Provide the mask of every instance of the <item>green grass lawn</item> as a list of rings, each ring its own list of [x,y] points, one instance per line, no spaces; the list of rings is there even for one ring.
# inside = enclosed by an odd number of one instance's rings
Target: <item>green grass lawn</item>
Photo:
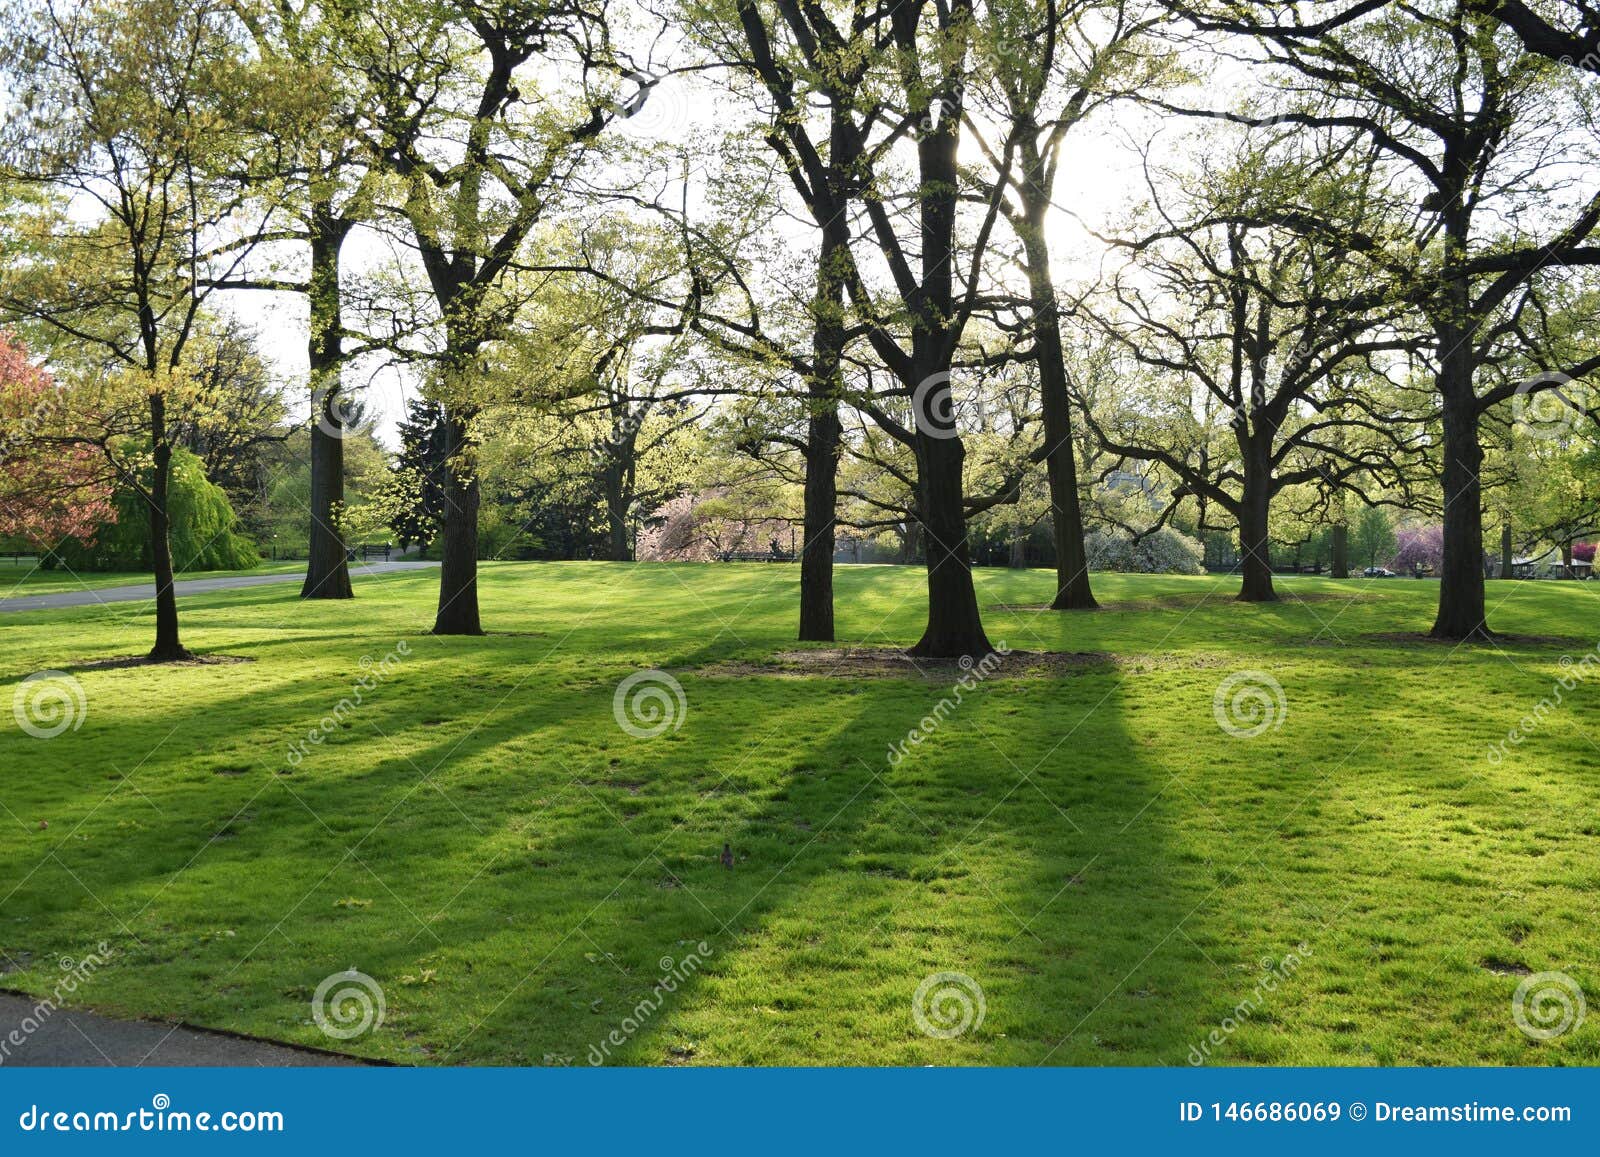
[[[1562,690],[1596,642],[1600,588],[1568,583],[1491,583],[1491,622],[1520,641],[1455,648],[1401,638],[1430,625],[1435,583],[1283,579],[1280,605],[1236,605],[1233,579],[1096,576],[1104,612],[1067,615],[1025,609],[1049,598],[1048,572],[979,572],[990,637],[1016,651],[1090,652],[1079,665],[1046,669],[1015,654],[951,708],[904,760],[887,753],[948,696],[959,669],[878,678],[762,666],[793,647],[797,567],[488,563],[481,584],[487,639],[430,638],[436,573],[358,581],[355,602],[302,604],[287,585],[183,599],[185,642],[250,662],[165,668],[85,666],[147,650],[153,625],[142,604],[9,616],[0,621],[0,695],[40,669],[67,669],[85,693],[82,726],[49,740],[0,730],[0,985],[41,994],[103,940],[116,955],[79,990],[75,1002],[112,1013],[162,1017],[408,1063],[585,1064],[614,1030],[608,1061],[637,1064],[1182,1064],[1213,1031],[1212,1061],[1227,1064],[1600,1064],[1600,1016],[1553,1040],[1533,1041],[1515,1026],[1511,1001],[1525,972],[1562,971],[1600,1000],[1600,678]],[[922,575],[911,569],[847,567],[837,575],[840,641],[908,645],[923,625]],[[323,979],[353,967],[382,985],[387,1014],[378,1028],[342,1044],[313,1024],[310,1001]],[[682,726],[650,740],[626,735],[612,713],[618,681],[645,667],[669,671],[684,689]],[[1239,670],[1268,673],[1284,691],[1279,724],[1252,738],[1224,732],[1213,709],[1218,684]],[[982,991],[984,1018],[949,1040],[922,1032],[912,1011],[918,985],[937,972],[965,973]],[[366,673],[370,686],[325,742],[290,752]],[[1487,751],[1556,690],[1563,700],[1497,762]],[[685,977],[653,997],[665,968]]]
[[[0,599],[132,585],[154,585],[150,572],[73,572],[61,569],[47,570],[39,567],[31,560],[23,562],[0,558]],[[181,572],[176,576],[178,581],[285,573],[303,573],[306,565],[302,562],[268,562],[250,570]]]

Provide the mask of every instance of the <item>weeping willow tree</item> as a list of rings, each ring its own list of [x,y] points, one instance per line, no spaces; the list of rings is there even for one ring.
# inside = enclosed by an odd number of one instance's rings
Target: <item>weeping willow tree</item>
[[[175,572],[250,569],[261,561],[255,544],[239,530],[239,521],[224,491],[207,478],[200,460],[188,450],[175,447],[169,467],[168,506],[172,523],[169,542]],[[113,518],[84,538],[66,538],[54,549],[57,560],[74,570],[125,571],[150,569],[152,558],[145,498],[134,486],[121,486],[113,496]]]

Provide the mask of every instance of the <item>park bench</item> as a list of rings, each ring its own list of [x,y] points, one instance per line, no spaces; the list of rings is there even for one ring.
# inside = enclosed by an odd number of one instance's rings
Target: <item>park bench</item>
[[[349,547],[347,551],[347,557],[349,561],[369,561],[375,557],[380,558],[384,561],[389,561],[392,549],[389,543],[383,544],[364,544]]]
[[[726,562],[741,561],[785,562],[791,562],[795,560],[795,553],[779,550],[768,550],[766,551],[724,551],[718,556],[720,561]]]

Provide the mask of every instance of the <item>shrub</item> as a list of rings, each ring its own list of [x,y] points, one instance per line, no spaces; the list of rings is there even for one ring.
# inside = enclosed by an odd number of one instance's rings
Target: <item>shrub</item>
[[[1169,527],[1164,527],[1137,540],[1126,531],[1106,529],[1093,532],[1086,537],[1086,549],[1089,565],[1092,570],[1151,573],[1199,574],[1204,572],[1203,562],[1204,552],[1200,542]]]

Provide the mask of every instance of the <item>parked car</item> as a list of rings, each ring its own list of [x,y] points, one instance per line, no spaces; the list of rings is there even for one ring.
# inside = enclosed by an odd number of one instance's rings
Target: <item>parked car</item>
[[[1397,573],[1387,568],[1374,566],[1366,568],[1363,572],[1363,577],[1370,578],[1389,578],[1398,577]]]

